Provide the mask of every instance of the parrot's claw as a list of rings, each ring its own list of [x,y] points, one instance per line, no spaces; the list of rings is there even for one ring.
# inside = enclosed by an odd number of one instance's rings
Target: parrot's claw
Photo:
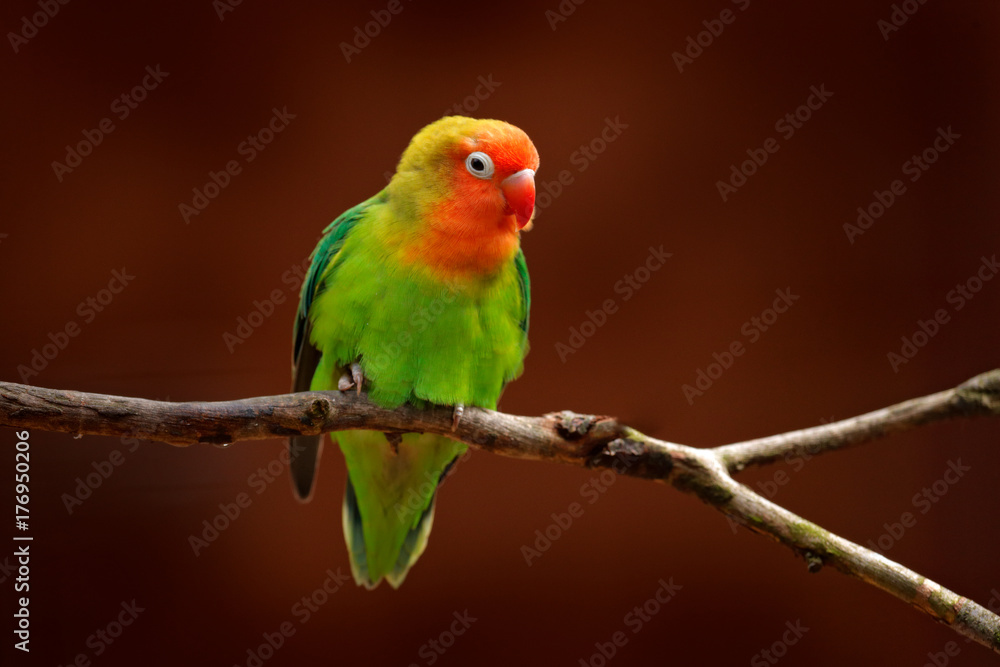
[[[357,388],[357,394],[360,395],[364,382],[364,375],[359,362],[355,362],[351,364],[350,368],[352,379]]]
[[[453,409],[453,417],[452,432],[457,431],[460,421],[466,407],[462,404],[456,404]]]
[[[352,388],[356,387],[358,393],[360,396],[364,382],[364,375],[361,367],[359,363],[355,362],[349,366],[349,373],[345,371],[338,381],[338,390],[343,391],[347,391]]]

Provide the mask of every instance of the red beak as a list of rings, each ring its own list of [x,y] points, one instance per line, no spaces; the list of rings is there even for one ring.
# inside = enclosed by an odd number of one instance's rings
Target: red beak
[[[523,229],[530,221],[534,211],[535,192],[534,169],[524,169],[513,174],[502,181],[500,185],[502,192],[507,203],[507,215],[512,214],[516,216],[517,230]]]

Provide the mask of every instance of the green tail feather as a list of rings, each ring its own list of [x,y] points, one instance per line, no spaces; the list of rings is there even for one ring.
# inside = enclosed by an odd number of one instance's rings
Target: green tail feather
[[[368,573],[367,556],[365,546],[360,512],[357,506],[357,498],[349,476],[348,475],[342,510],[342,525],[345,541],[348,548],[349,556],[353,578],[357,584],[372,588],[370,584],[371,580]]]
[[[439,436],[423,434],[404,434],[396,452],[382,433],[365,431],[335,433],[348,464],[348,476],[343,507],[343,527],[354,578],[358,585],[375,588],[384,577],[393,588],[397,588],[426,547],[434,516],[434,500],[437,487],[451,463],[467,449],[465,445]]]
[[[373,590],[378,584],[378,580],[374,580],[369,571],[362,524],[362,520],[353,486],[348,476],[343,507],[343,530],[350,557],[352,574],[357,584]],[[384,573],[385,578],[393,588],[398,588],[403,582],[409,570],[426,548],[434,516],[434,500],[432,499],[430,506],[422,513],[418,525],[408,531],[392,571]]]
[[[386,579],[393,588],[398,588],[403,582],[409,570],[425,550],[433,523],[435,507],[435,497],[432,496],[429,506],[424,511],[417,526],[409,531],[400,552],[393,570],[385,575]]]

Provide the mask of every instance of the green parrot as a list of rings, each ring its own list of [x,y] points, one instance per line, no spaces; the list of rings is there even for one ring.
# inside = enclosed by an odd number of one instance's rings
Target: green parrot
[[[530,295],[529,275],[520,245],[520,232],[532,222],[539,157],[526,133],[506,122],[450,116],[426,126],[411,140],[385,190],[340,215],[324,232],[303,285],[294,333],[293,391],[366,389],[370,400],[389,409],[403,404],[455,406],[457,420],[464,405],[495,409],[504,385],[521,374],[527,347]],[[331,433],[345,457],[348,476],[343,507],[343,528],[355,582],[372,589],[384,578],[396,589],[425,548],[433,520],[436,487],[466,445],[439,435],[354,430]],[[299,499],[309,500],[322,447],[322,436],[296,436],[289,440],[293,486]]]

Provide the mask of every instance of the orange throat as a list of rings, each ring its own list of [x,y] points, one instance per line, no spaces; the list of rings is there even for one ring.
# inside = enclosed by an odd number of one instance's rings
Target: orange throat
[[[458,279],[483,278],[496,274],[505,264],[513,259],[519,248],[519,236],[514,215],[471,220],[452,216],[437,216],[425,229],[406,252],[407,259],[424,265],[441,278],[453,280]]]

